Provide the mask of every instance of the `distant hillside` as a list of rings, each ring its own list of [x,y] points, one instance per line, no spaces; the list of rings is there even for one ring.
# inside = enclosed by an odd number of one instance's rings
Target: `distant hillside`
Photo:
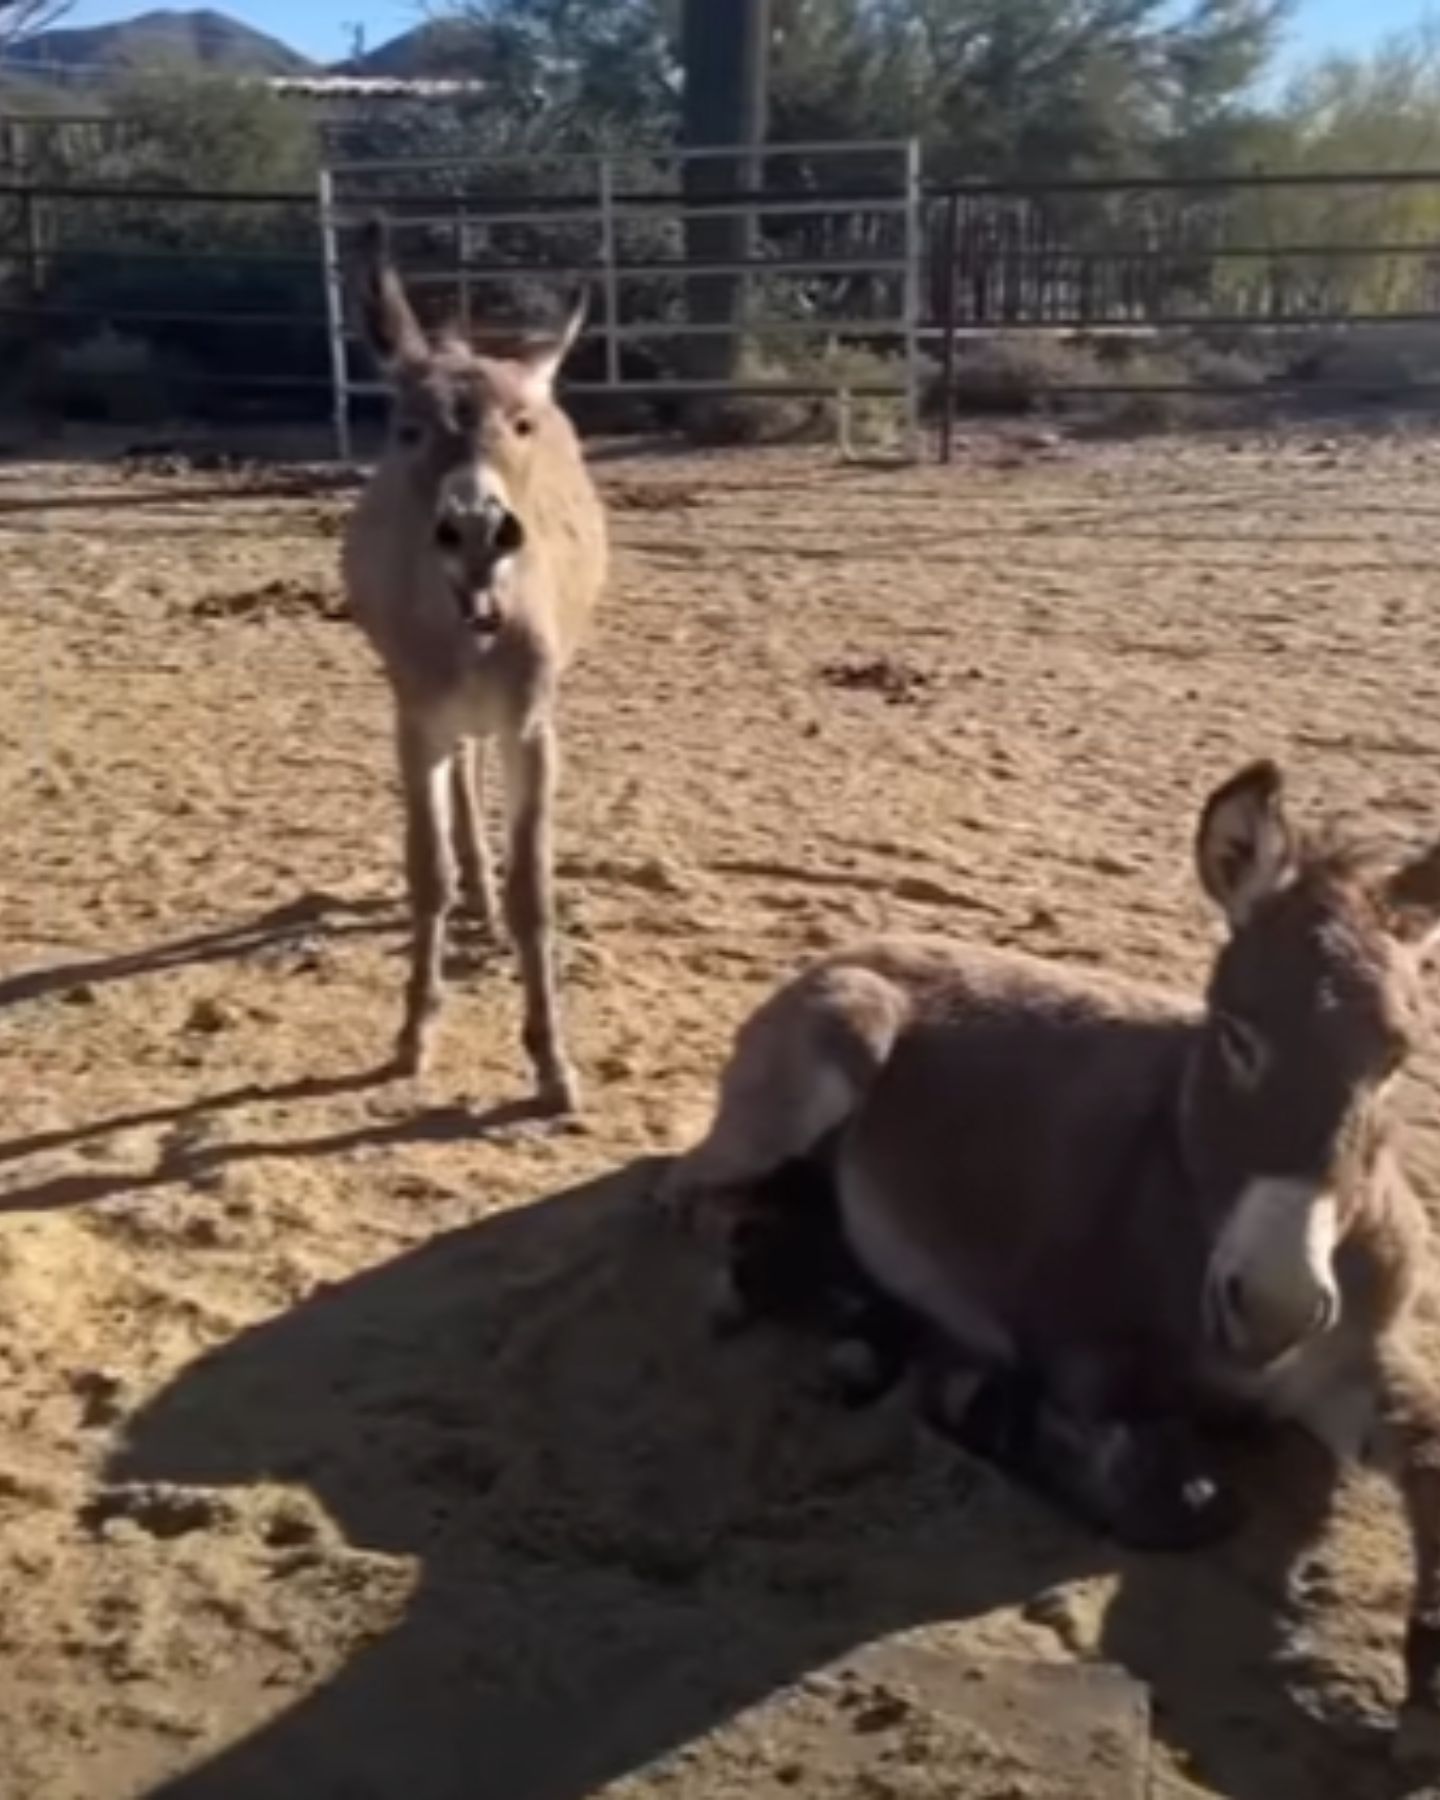
[[[462,20],[433,20],[400,34],[365,55],[342,66],[344,73],[373,77],[412,79],[427,77],[476,76],[481,72],[475,67],[473,29]]]
[[[256,75],[301,75],[316,67],[284,44],[224,14],[208,10],[182,11],[156,10],[119,23],[89,28],[59,28],[48,30],[10,48],[6,56],[7,66],[33,68],[39,75],[133,67],[156,62],[188,62],[216,72]]]

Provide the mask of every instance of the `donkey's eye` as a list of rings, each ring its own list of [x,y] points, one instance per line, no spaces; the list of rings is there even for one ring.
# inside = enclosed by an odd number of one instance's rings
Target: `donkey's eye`
[[[401,445],[412,448],[417,446],[422,441],[424,434],[422,426],[416,420],[401,420],[397,427],[397,437]]]
[[[1215,1021],[1220,1049],[1228,1071],[1236,1083],[1249,1089],[1257,1086],[1264,1074],[1268,1060],[1267,1046],[1259,1032],[1245,1021],[1232,1014],[1220,1014]]]
[[[525,437],[532,435],[535,429],[535,420],[528,415],[518,415],[512,421],[513,429],[517,435]]]

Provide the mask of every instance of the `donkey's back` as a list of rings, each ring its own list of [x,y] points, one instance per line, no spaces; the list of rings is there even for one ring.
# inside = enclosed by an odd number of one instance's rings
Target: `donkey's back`
[[[1153,1216],[1155,1195],[1140,1193],[1165,1177],[1176,1124],[1180,1067],[1196,1026],[1196,1008],[1162,991],[1014,953],[923,938],[887,938],[854,947],[802,972],[741,1028],[710,1135],[674,1170],[674,1191],[746,1187],[788,1161],[822,1154],[835,1180],[848,1238],[862,1261],[889,1292],[979,1352],[1004,1358],[1039,1337],[1073,1338],[1096,1314],[1110,1331],[1118,1295],[1127,1292],[1137,1333],[1153,1310],[1159,1320],[1194,1317],[1195,1305],[1170,1305],[1160,1291],[1166,1272],[1184,1265],[1186,1282],[1197,1282],[1204,1262],[1199,1232],[1180,1206],[1161,1203],[1168,1242],[1163,1248],[1136,1224]],[[1196,1255],[1178,1260],[1175,1238],[1189,1230],[1196,1236]]]
[[[971,1348],[995,1355],[1044,1358],[1049,1347],[1115,1334],[1177,1345],[1188,1338],[1204,1264],[1203,1224],[1176,1178],[1181,1070],[1195,1027],[1192,1009],[1164,994],[1029,962],[957,953],[939,994],[924,996],[837,1144],[833,1166],[847,1235],[861,1259],[891,1292]]]

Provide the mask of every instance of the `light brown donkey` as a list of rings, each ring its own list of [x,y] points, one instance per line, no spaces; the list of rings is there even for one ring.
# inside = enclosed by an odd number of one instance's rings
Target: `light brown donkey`
[[[606,575],[607,540],[604,513],[585,466],[576,433],[553,397],[554,380],[582,324],[583,305],[555,339],[500,357],[479,354],[453,337],[431,343],[416,321],[378,227],[368,229],[360,277],[365,332],[393,388],[390,440],[346,532],[342,568],[353,614],[377,650],[393,692],[406,825],[405,857],[413,930],[412,964],[395,1062],[402,1073],[420,1072],[441,1002],[447,921],[455,900],[457,858],[465,899],[485,929],[496,928],[495,885],[485,832],[481,754],[486,739],[499,740],[509,829],[503,906],[519,957],[524,993],[524,1038],[544,1108],[561,1112],[577,1105],[577,1085],[559,1020],[553,950],[551,815],[556,776],[555,702],[558,680],[593,610]]]
[[[779,991],[740,1030],[709,1135],[669,1170],[662,1193],[681,1206],[712,1190],[759,1189],[771,1209],[814,1190],[816,1165],[827,1172],[847,1252],[867,1279],[974,1369],[1022,1372],[1043,1390],[1052,1421],[1029,1446],[1030,1472],[1135,1542],[1162,1542],[1165,1532],[1133,1510],[1143,1420],[1194,1418],[1216,1396],[1304,1425],[1339,1457],[1385,1458],[1397,1477],[1412,1527],[1417,1580],[1407,1639],[1407,1742],[1440,1740],[1440,1378],[1415,1353],[1411,1319],[1429,1263],[1426,1221],[1399,1168],[1384,1102],[1417,1030],[1420,963],[1440,917],[1440,845],[1401,867],[1383,867],[1300,838],[1287,819],[1278,769],[1260,762],[1213,793],[1198,823],[1199,878],[1230,924],[1201,1005],[1019,956],[925,940],[881,940],[823,960]]]

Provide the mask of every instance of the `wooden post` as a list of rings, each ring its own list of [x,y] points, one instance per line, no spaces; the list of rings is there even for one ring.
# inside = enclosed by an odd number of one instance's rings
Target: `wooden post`
[[[707,198],[715,200],[717,211],[685,219],[685,240],[689,261],[711,265],[743,265],[754,257],[757,241],[754,215],[735,207],[734,194],[757,185],[758,152],[764,141],[771,20],[770,0],[685,0],[681,55],[685,70],[684,143],[687,149],[725,148],[750,149],[751,155],[691,157],[684,161],[682,186],[687,206],[702,208]],[[687,310],[693,323],[731,328],[691,339],[691,372],[706,380],[727,380],[736,375],[743,345],[746,278],[739,266],[731,270],[687,279]]]

